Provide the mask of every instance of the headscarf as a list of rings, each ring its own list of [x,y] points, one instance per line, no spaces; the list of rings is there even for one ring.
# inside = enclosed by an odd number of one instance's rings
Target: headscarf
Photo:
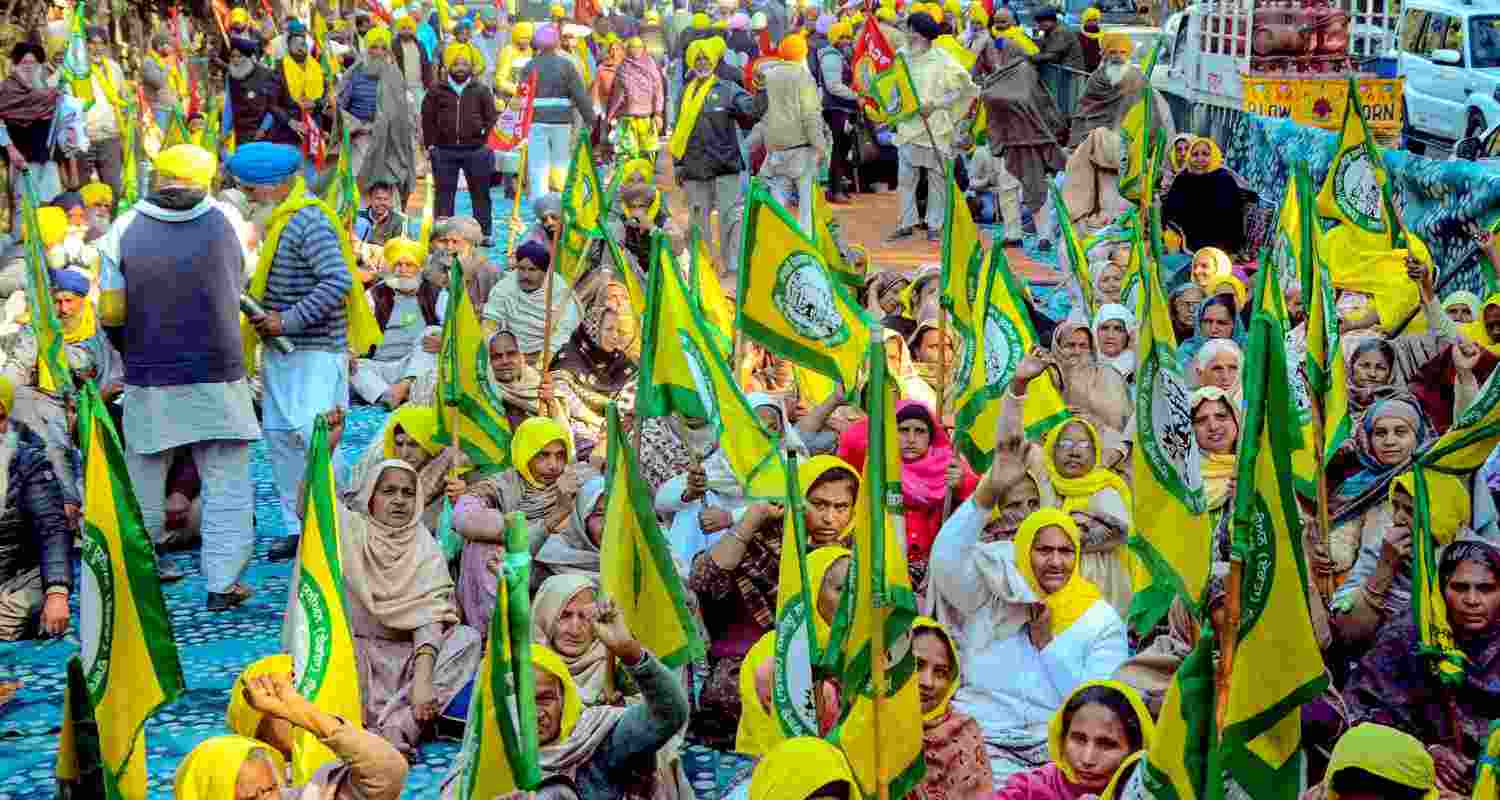
[[[1104,687],[1122,695],[1135,715],[1141,732],[1142,740],[1141,752],[1149,749],[1154,737],[1154,721],[1139,694],[1134,688],[1115,680],[1091,680],[1083,683],[1073,690],[1052,716],[1048,725],[1048,745],[1050,758],[1069,782],[1076,783],[1077,779],[1072,766],[1067,760],[1064,745],[1064,719],[1065,710],[1079,694],[1092,687]]]
[[[813,612],[810,616],[812,620],[816,638],[820,648],[825,647],[830,641],[832,620],[823,618],[821,613],[816,608],[816,601],[826,574],[839,560],[852,557],[852,551],[844,547],[832,546],[822,546],[808,552],[806,559],[809,590],[813,593]]]
[[[1243,350],[1246,345],[1246,336],[1242,320],[1235,306],[1235,301],[1225,296],[1209,293],[1208,297],[1199,304],[1194,320],[1193,336],[1179,344],[1178,355],[1181,365],[1190,365],[1198,352],[1210,338],[1202,333],[1206,312],[1214,305],[1224,306],[1229,313],[1233,328],[1230,338]]]
[[[1129,309],[1119,304],[1110,303],[1101,305],[1095,316],[1092,326],[1092,330],[1097,349],[1100,328],[1104,322],[1117,321],[1123,324],[1129,337],[1125,348],[1118,355],[1111,357],[1098,353],[1099,360],[1113,367],[1123,375],[1129,377],[1134,371],[1136,364],[1136,355],[1134,345],[1137,328],[1137,321]]]
[[[1211,263],[1211,270],[1206,282],[1198,284],[1208,297],[1214,295],[1219,284],[1233,277],[1233,265],[1229,255],[1220,248],[1209,246],[1200,248],[1193,256],[1193,262],[1197,261],[1200,256],[1207,256]]]
[[[923,712],[923,723],[930,723],[940,719],[948,713],[951,701],[959,687],[962,672],[959,651],[952,637],[945,627],[930,617],[919,616],[912,623],[912,638],[921,630],[932,630],[939,634],[948,648],[953,668],[953,676],[939,704],[932,711]]]
[[[561,657],[548,646],[533,643],[530,648],[533,667],[549,674],[558,679],[563,695],[563,709],[558,736],[554,743],[542,745],[543,750],[549,750],[560,746],[567,742],[579,720],[583,710],[583,703],[577,686],[567,666]]]
[[[364,45],[367,50],[374,47],[379,46],[389,49],[392,43],[392,35],[389,28],[382,26],[378,26],[368,31],[364,38]]]
[[[1128,59],[1133,49],[1133,45],[1128,35],[1119,31],[1103,32],[1100,38],[1101,54],[1117,54]]]
[[[274,771],[279,779],[286,774],[284,757],[272,747],[255,739],[237,735],[214,736],[201,742],[192,749],[179,765],[174,780],[173,796],[175,800],[224,800],[234,798],[239,772],[247,760],[258,753],[266,754],[274,766]]]
[[[80,188],[79,193],[86,206],[105,205],[113,205],[113,188],[108,184],[97,182],[92,182]]]
[[[567,525],[561,533],[548,538],[536,556],[536,561],[557,574],[583,574],[597,576],[600,572],[600,549],[588,535],[587,520],[607,487],[603,476],[596,476],[583,483],[574,499],[573,508]]]
[[[1227,454],[1218,454],[1200,451],[1200,461],[1205,499],[1209,510],[1217,510],[1228,500],[1230,483],[1237,477],[1237,442],[1234,451]],[[1222,401],[1228,407],[1238,426],[1240,421],[1240,411],[1237,402],[1224,390],[1216,386],[1209,385],[1197,388],[1192,394],[1190,402],[1191,416],[1203,402]]]
[[[1490,337],[1484,323],[1483,312],[1491,306],[1500,307],[1500,292],[1496,292],[1485,299],[1476,314],[1473,322],[1459,326],[1461,333],[1470,340],[1481,345],[1495,354],[1500,355],[1500,343]]]
[[[1023,522],[1014,541],[1017,568],[1034,594],[1042,599],[1050,612],[1051,632],[1054,638],[1060,636],[1098,602],[1103,599],[1099,589],[1081,575],[1082,554],[1081,533],[1069,513],[1057,508],[1041,508],[1028,516]],[[1045,527],[1059,527],[1073,544],[1075,555],[1073,571],[1066,584],[1053,594],[1045,593],[1033,571],[1032,548],[1039,532]]]
[[[1397,729],[1373,723],[1361,723],[1341,736],[1333,749],[1325,775],[1324,786],[1327,800],[1339,800],[1340,796],[1332,788],[1337,774],[1347,769],[1358,769],[1405,787],[1427,791],[1423,800],[1437,800],[1439,793],[1437,788],[1434,761],[1422,742],[1410,735]]]
[[[1053,427],[1046,436],[1043,443],[1045,463],[1050,482],[1059,499],[1062,512],[1086,511],[1093,496],[1104,489],[1115,489],[1126,509],[1132,508],[1130,489],[1119,475],[1103,467],[1102,462],[1103,443],[1097,431],[1091,423],[1080,417],[1075,417]],[[1057,467],[1054,454],[1056,444],[1064,430],[1075,425],[1082,426],[1093,444],[1095,459],[1089,471],[1077,478],[1064,477]]]
[[[491,399],[500,405],[510,405],[531,416],[541,415],[540,392],[541,377],[538,370],[523,361],[518,377],[513,381],[505,383],[498,380],[488,357],[484,361],[485,377],[484,386],[487,393],[491,394]],[[488,336],[485,341],[486,353],[496,337],[506,335],[515,338],[515,333],[502,329]]]
[[[1196,137],[1189,146],[1189,153],[1201,143],[1207,143],[1211,149],[1211,159],[1208,168],[1200,172],[1192,169],[1190,157],[1188,160],[1188,170],[1200,174],[1207,174],[1223,168],[1223,157],[1221,149],[1213,139],[1208,137]]]
[[[805,459],[810,452],[795,425],[790,422],[781,400],[765,392],[752,392],[745,397],[752,411],[765,407],[771,408],[779,415],[782,427],[781,447],[784,452],[797,452]]]
[[[1225,284],[1229,285],[1232,292],[1237,312],[1243,310],[1249,300],[1248,290],[1244,283],[1238,276],[1230,275],[1217,279],[1215,286],[1216,290]],[[1218,293],[1223,294],[1222,290]]]
[[[1188,152],[1195,137],[1194,134],[1185,132],[1176,134],[1170,141],[1166,152],[1173,172],[1181,172],[1186,169]],[[1189,147],[1180,158],[1176,154],[1176,144],[1180,141],[1186,141]]]
[[[340,537],[345,591],[363,605],[374,619],[387,628],[402,631],[413,631],[432,623],[452,624],[459,621],[453,598],[454,587],[444,554],[421,520],[421,508],[414,508],[411,520],[402,527],[393,528],[375,520],[368,510],[371,497],[382,475],[391,469],[408,472],[416,482],[418,498],[425,497],[419,474],[403,460],[387,459],[368,472],[356,498],[353,511],[341,509]]]
[[[8,416],[12,411],[14,407],[15,383],[9,378],[4,376],[0,376],[0,407]]]
[[[433,457],[442,451],[443,445],[436,441],[437,432],[439,427],[438,410],[434,408],[406,404],[397,409],[388,419],[383,432],[384,444],[384,455],[386,459],[397,459],[395,433],[398,427],[407,435],[417,441],[425,452]]]
[[[787,740],[768,753],[756,766],[752,774],[749,792],[750,800],[808,800],[814,792],[831,783],[842,782],[847,785],[848,797],[858,796],[858,788],[850,765],[841,750],[823,739],[810,737],[795,737]]]
[[[901,462],[901,479],[903,496],[907,510],[922,508],[941,507],[947,494],[946,469],[955,456],[953,446],[945,427],[937,423],[930,408],[919,402],[905,400],[897,402],[896,423],[907,420],[919,419],[926,423],[930,433],[930,447],[923,457],[913,462]]]
[[[275,654],[260,659],[248,665],[236,679],[230,691],[229,703],[226,712],[226,725],[234,733],[241,736],[254,739],[264,717],[263,713],[253,708],[244,698],[244,690],[248,679],[278,674],[291,675],[295,668],[291,654]]]
[[[1442,307],[1444,311],[1454,305],[1461,304],[1469,308],[1474,319],[1482,322],[1481,315],[1480,301],[1477,295],[1467,290],[1456,290],[1442,299]]]
[[[1358,343],[1348,355],[1346,361],[1347,386],[1349,409],[1356,417],[1377,402],[1404,393],[1405,387],[1399,382],[1397,354],[1393,345],[1388,341],[1378,336],[1371,336]],[[1388,382],[1373,386],[1357,386],[1354,381],[1353,368],[1354,362],[1361,356],[1376,350],[1380,351],[1390,368]]]
[[[741,716],[737,728],[734,751],[750,756],[762,756],[784,740],[785,736],[772,710],[767,710],[761,701],[757,685],[757,673],[763,664],[773,661],[775,652],[775,630],[763,634],[749,650],[741,664],[738,683],[741,702]]]
[[[1432,534],[1440,546],[1447,546],[1471,523],[1472,508],[1470,494],[1464,481],[1454,476],[1428,469],[1424,474],[1428,499],[1429,523]],[[1394,499],[1395,490],[1398,486],[1412,498],[1416,498],[1415,478],[1413,472],[1407,471],[1392,479],[1387,496]]]
[[[567,605],[581,593],[587,590],[598,592],[598,586],[592,577],[579,574],[560,574],[549,577],[541,584],[532,600],[532,638],[534,643],[550,647],[566,665],[585,706],[613,703],[618,699],[611,675],[609,652],[602,640],[595,637],[591,646],[578,656],[568,657],[556,649],[552,641],[559,617]]]
[[[555,441],[563,442],[566,449],[566,463],[571,464],[574,460],[574,451],[571,434],[560,424],[548,416],[535,416],[527,419],[515,429],[511,443],[512,464],[518,473],[528,485],[536,489],[544,489],[531,474],[529,462],[549,444]]]
[[[832,470],[842,468],[854,476],[856,506],[862,487],[862,477],[859,471],[846,461],[834,455],[822,454],[800,462],[798,466],[798,474],[799,484],[804,497],[813,485],[826,473]],[[849,524],[840,534],[840,540],[847,541],[857,525],[857,515],[852,515]],[[789,517],[786,524],[792,524]]]
[[[1346,478],[1339,486],[1334,499],[1343,503],[1351,502],[1371,491],[1385,496],[1385,483],[1408,466],[1410,461],[1395,465],[1384,465],[1377,459],[1373,442],[1374,426],[1379,419],[1396,418],[1405,421],[1415,434],[1414,454],[1420,451],[1432,434],[1424,413],[1415,400],[1408,396],[1398,396],[1379,401],[1368,410],[1354,431],[1354,444],[1360,467],[1359,471]]]
[[[891,328],[884,328],[882,332],[883,343],[894,339],[900,343],[899,352],[899,364],[893,376],[902,390],[901,395],[902,399],[917,402],[931,408],[936,406],[936,396],[934,390],[918,373],[906,343],[899,332]]]
[[[637,365],[632,361],[628,342],[611,353],[602,347],[604,319],[613,312],[621,323],[632,315],[633,310],[629,308],[614,309],[608,305],[608,291],[597,291],[584,310],[580,324],[553,364],[552,370],[565,370],[590,389],[598,393],[612,395],[626,388],[637,373]],[[607,281],[603,288],[607,290],[609,284],[619,281]]]

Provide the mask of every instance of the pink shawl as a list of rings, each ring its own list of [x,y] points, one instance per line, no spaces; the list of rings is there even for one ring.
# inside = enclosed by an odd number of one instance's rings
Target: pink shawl
[[[994,795],[993,800],[1076,800],[1092,793],[1069,782],[1055,763],[1049,763],[1043,766],[1012,775],[1006,785]]]
[[[906,509],[940,507],[946,495],[946,470],[954,455],[952,443],[945,428],[936,421],[930,408],[918,401],[904,400],[897,403],[897,417],[910,408],[919,409],[925,416],[932,434],[931,443],[926,455],[914,462],[902,462],[901,473],[903,495]]]

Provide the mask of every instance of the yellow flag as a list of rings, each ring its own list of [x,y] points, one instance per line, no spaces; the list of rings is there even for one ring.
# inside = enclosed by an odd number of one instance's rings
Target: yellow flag
[[[1152,577],[1151,585],[1136,588],[1128,619],[1135,631],[1148,631],[1163,617],[1179,594],[1192,603],[1200,602],[1209,578],[1212,539],[1202,491],[1201,457],[1193,430],[1189,391],[1178,364],[1172,322],[1158,266],[1147,262],[1142,277],[1142,314],[1140,318],[1136,388],[1136,446],[1133,451],[1135,533],[1128,543]]]
[[[973,336],[973,332],[968,327],[969,321],[976,317],[975,308],[981,304],[980,285],[985,275],[984,250],[979,233],[962,191],[958,187],[951,167],[947,175],[946,223],[943,229],[941,287],[940,302],[950,315],[949,322],[963,335]]]
[[[439,410],[436,440],[442,443],[452,443],[456,432],[459,448],[473,465],[487,472],[506,468],[510,463],[511,427],[498,391],[488,380],[487,362],[489,355],[481,325],[466,291],[459,261],[455,256],[450,271],[450,292],[444,322],[439,360],[438,396],[443,407]]]
[[[838,242],[834,230],[834,221],[831,208],[821,187],[814,185],[813,196],[814,205],[812,214],[813,236],[819,250],[834,276],[843,282],[846,287],[857,294],[863,287],[865,279],[864,269],[849,263],[838,246]]]
[[[859,371],[866,354],[865,342],[873,320],[834,275],[816,244],[805,237],[789,213],[777,203],[759,181],[753,181],[745,214],[746,220],[738,289],[738,324],[746,334],[779,355],[840,380],[848,387],[859,386]]]
[[[1500,800],[1500,719],[1491,723],[1484,751],[1479,761],[1477,778],[1472,800]]]
[[[1347,103],[1336,151],[1324,182],[1317,195],[1317,213],[1372,234],[1384,234],[1390,244],[1400,222],[1388,218],[1387,192],[1389,178],[1365,121],[1356,83],[1350,78]]]
[[[1211,631],[1206,631],[1175,672],[1168,687],[1156,725],[1154,736],[1143,759],[1143,784],[1147,796],[1159,800],[1198,800],[1209,795],[1210,754],[1214,749],[1217,730],[1214,717],[1215,685],[1214,641]]]
[[[636,456],[622,431],[614,403],[608,407],[608,447],[604,535],[600,545],[601,570],[600,583],[605,594],[614,599],[626,623],[639,640],[668,667],[678,667],[701,656],[705,648],[685,599],[685,592],[668,544],[658,525],[651,491],[636,469]]]
[[[80,657],[93,715],[98,724],[99,749],[105,769],[126,800],[145,800],[147,793],[145,721],[162,706],[175,700],[185,688],[178,652],[156,570],[154,550],[126,470],[119,440],[105,406],[90,382],[80,394],[79,421],[85,472],[81,550],[79,638],[82,646]],[[76,757],[60,750],[58,763],[76,762]]]
[[[733,344],[734,307],[730,298],[722,289],[714,263],[698,226],[694,225],[690,231],[690,254],[689,283],[691,287],[690,297],[696,300],[705,319],[720,337],[721,352],[730,352]]]
[[[1049,187],[1053,204],[1055,216],[1059,225],[1062,248],[1068,261],[1072,277],[1078,286],[1089,318],[1092,319],[1098,310],[1098,304],[1094,297],[1094,287],[1085,250],[1072,224],[1071,214],[1056,187]]]
[[[608,250],[621,280],[625,286],[635,321],[643,319],[646,306],[645,293],[640,270],[627,259],[618,244],[606,229],[604,235]]]
[[[595,167],[589,144],[589,131],[582,131],[577,140],[562,194],[562,227],[557,256],[557,271],[571,285],[575,284],[588,264],[586,256],[591,238],[603,236],[603,197],[601,183]]]
[[[777,441],[766,431],[733,378],[733,373],[718,343],[718,335],[691,300],[664,238],[659,233],[653,241],[647,312],[643,324],[642,362],[638,381],[636,412],[639,417],[663,416],[674,412],[707,421],[716,435],[720,450],[748,496],[783,499],[787,485]],[[707,457],[708,453],[695,453],[695,458]]]

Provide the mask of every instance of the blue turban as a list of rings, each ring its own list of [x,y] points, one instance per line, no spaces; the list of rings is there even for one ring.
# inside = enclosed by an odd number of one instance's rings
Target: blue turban
[[[297,18],[293,18],[287,24],[286,32],[289,37],[298,35],[305,36],[308,32],[307,25]]]
[[[279,184],[294,176],[302,165],[302,154],[297,148],[287,145],[264,142],[253,142],[238,146],[235,152],[225,165],[231,175],[242,184],[266,186]]]
[[[261,43],[257,37],[253,36],[239,36],[235,35],[230,37],[230,45],[237,52],[248,57],[255,57],[260,53],[261,47]]]
[[[85,298],[90,290],[90,282],[87,276],[75,270],[67,269],[49,269],[49,276],[53,291],[66,291]]]
[[[49,204],[60,207],[67,211],[71,210],[72,208],[85,206],[82,195],[77,192],[65,192],[54,197]]]
[[[551,257],[544,245],[536,241],[527,241],[520,245],[514,252],[514,260],[518,262],[523,259],[530,261],[543,269],[547,269],[550,265]]]

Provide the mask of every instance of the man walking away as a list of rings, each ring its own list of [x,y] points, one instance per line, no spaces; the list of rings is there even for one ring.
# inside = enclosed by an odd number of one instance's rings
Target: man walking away
[[[523,71],[519,83],[524,85],[534,73],[536,80],[533,121],[528,144],[528,190],[533,198],[553,190],[561,191],[572,153],[571,125],[575,108],[581,117],[585,130],[592,130],[596,115],[592,100],[572,60],[559,52],[559,33],[556,25],[546,25],[533,35],[537,51]]]

